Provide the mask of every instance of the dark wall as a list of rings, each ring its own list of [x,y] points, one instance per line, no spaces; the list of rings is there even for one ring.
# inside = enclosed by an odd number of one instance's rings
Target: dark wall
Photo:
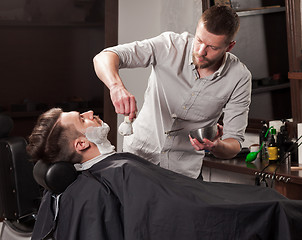
[[[83,99],[87,101],[93,98],[101,98],[102,84],[97,78],[94,72],[92,60],[93,56],[103,49],[104,44],[103,35],[103,30],[86,27],[71,26],[51,27],[35,26],[37,27],[14,27],[0,27],[0,55],[1,75],[0,104],[4,110],[11,110],[11,104],[21,104],[25,101],[33,101],[39,103],[53,104],[58,102],[67,101],[74,97]]]
[[[105,43],[104,22],[104,5],[102,0],[83,0],[42,1],[45,5],[41,5],[41,1],[34,0],[24,1],[19,0],[21,5],[13,5],[8,1],[1,2],[0,25],[0,64],[1,68],[0,77],[1,82],[0,89],[0,112],[11,115],[15,123],[13,135],[22,135],[26,137],[31,130],[38,115],[43,111],[54,106],[62,107],[66,110],[77,110],[82,111],[96,108],[97,114],[102,114],[103,100],[103,83],[96,77],[93,67],[93,57],[104,48]]]

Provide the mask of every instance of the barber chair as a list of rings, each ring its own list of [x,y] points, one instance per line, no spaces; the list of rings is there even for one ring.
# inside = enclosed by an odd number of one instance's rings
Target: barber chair
[[[55,195],[59,195],[64,192],[67,187],[77,179],[78,173],[75,168],[74,165],[69,162],[46,163],[40,159],[35,165],[33,170],[33,174],[34,178],[38,184]]]
[[[37,229],[39,233],[33,232],[33,238],[41,237],[44,239],[54,239],[53,235],[56,229],[57,225],[57,219],[59,211],[60,205],[60,196],[71,183],[75,181],[78,176],[78,173],[75,168],[73,164],[69,162],[63,162],[47,163],[41,160],[39,160],[35,165],[33,171],[33,175],[36,182],[51,193],[51,203],[49,207],[52,208],[54,215],[52,216],[48,216],[40,214],[37,219]],[[51,224],[45,224],[45,221],[51,217]],[[42,236],[40,231],[44,232]],[[38,236],[35,235],[38,234]]]
[[[42,194],[41,188],[39,186],[35,181],[33,177],[33,165],[29,160],[26,151],[26,140],[21,137],[14,137],[9,135],[13,127],[13,122],[11,118],[5,115],[0,115],[0,218],[2,222],[0,224],[0,240],[9,240],[30,239],[35,221],[36,214],[38,210]]]

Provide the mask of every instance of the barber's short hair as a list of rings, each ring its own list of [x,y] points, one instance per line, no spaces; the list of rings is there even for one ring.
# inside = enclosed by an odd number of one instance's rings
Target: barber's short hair
[[[41,115],[38,119],[36,124],[29,138],[29,142],[27,146],[27,151],[30,157],[30,160],[34,162],[41,160],[52,163],[53,162],[62,161],[75,162],[73,163],[81,161],[81,156],[72,148],[70,143],[72,139],[74,139],[77,132],[73,125],[67,127],[63,127],[60,122],[60,117],[63,112],[61,108],[52,108],[46,112]]]
[[[228,6],[220,5],[215,5],[205,10],[200,19],[197,28],[201,22],[202,23],[203,23],[206,29],[211,33],[217,35],[224,35],[228,36],[228,41],[232,41],[234,37],[238,31],[240,26],[240,21],[238,16],[235,10]]]

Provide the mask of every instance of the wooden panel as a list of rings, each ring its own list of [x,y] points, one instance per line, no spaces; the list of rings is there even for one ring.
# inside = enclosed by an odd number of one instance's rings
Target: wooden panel
[[[302,80],[302,72],[289,72],[288,74],[288,78],[291,79],[298,80]]]
[[[302,89],[302,85],[300,80],[302,79],[301,66],[301,55],[302,57],[301,48],[301,5],[300,7],[301,1],[299,0],[286,0],[287,22],[287,36],[288,40],[289,60],[289,71],[288,78],[290,79],[291,89],[291,96],[292,108],[293,122],[296,123],[302,122],[302,100],[301,95]]]
[[[276,190],[280,193],[287,197],[287,198],[297,200],[301,200],[302,198],[302,186],[298,184],[291,183],[289,184],[282,182],[276,182],[275,187]]]
[[[105,3],[105,47],[113,46],[118,44],[118,0],[106,0]],[[104,87],[104,121],[108,123],[108,125],[110,125],[111,130],[109,133],[108,138],[111,142],[112,144],[116,146],[117,144],[117,115],[115,112],[115,110],[111,100],[109,91],[107,87]]]
[[[289,60],[289,70],[290,72],[301,71],[301,54],[302,56],[301,49],[301,23],[300,0],[287,0],[286,2],[287,18],[287,32],[288,38]]]

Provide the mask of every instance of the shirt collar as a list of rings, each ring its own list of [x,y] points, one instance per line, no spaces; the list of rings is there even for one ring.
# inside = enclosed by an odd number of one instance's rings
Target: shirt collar
[[[189,50],[189,55],[190,61],[188,61],[189,63],[189,65],[191,65],[195,67],[193,63],[193,54],[192,56],[193,52],[194,42],[194,38],[193,38],[190,51]]]
[[[109,156],[110,156],[116,153],[117,152],[113,151],[112,152],[105,154],[100,155],[83,163],[75,164],[74,167],[75,167],[77,171],[81,171],[86,170],[90,168],[97,163],[101,161]]]
[[[223,70],[224,70],[226,64],[226,60],[228,55],[228,52],[226,52],[223,58],[222,64],[221,65],[217,71],[215,72],[214,72],[213,76],[212,80],[213,79],[221,75]]]

